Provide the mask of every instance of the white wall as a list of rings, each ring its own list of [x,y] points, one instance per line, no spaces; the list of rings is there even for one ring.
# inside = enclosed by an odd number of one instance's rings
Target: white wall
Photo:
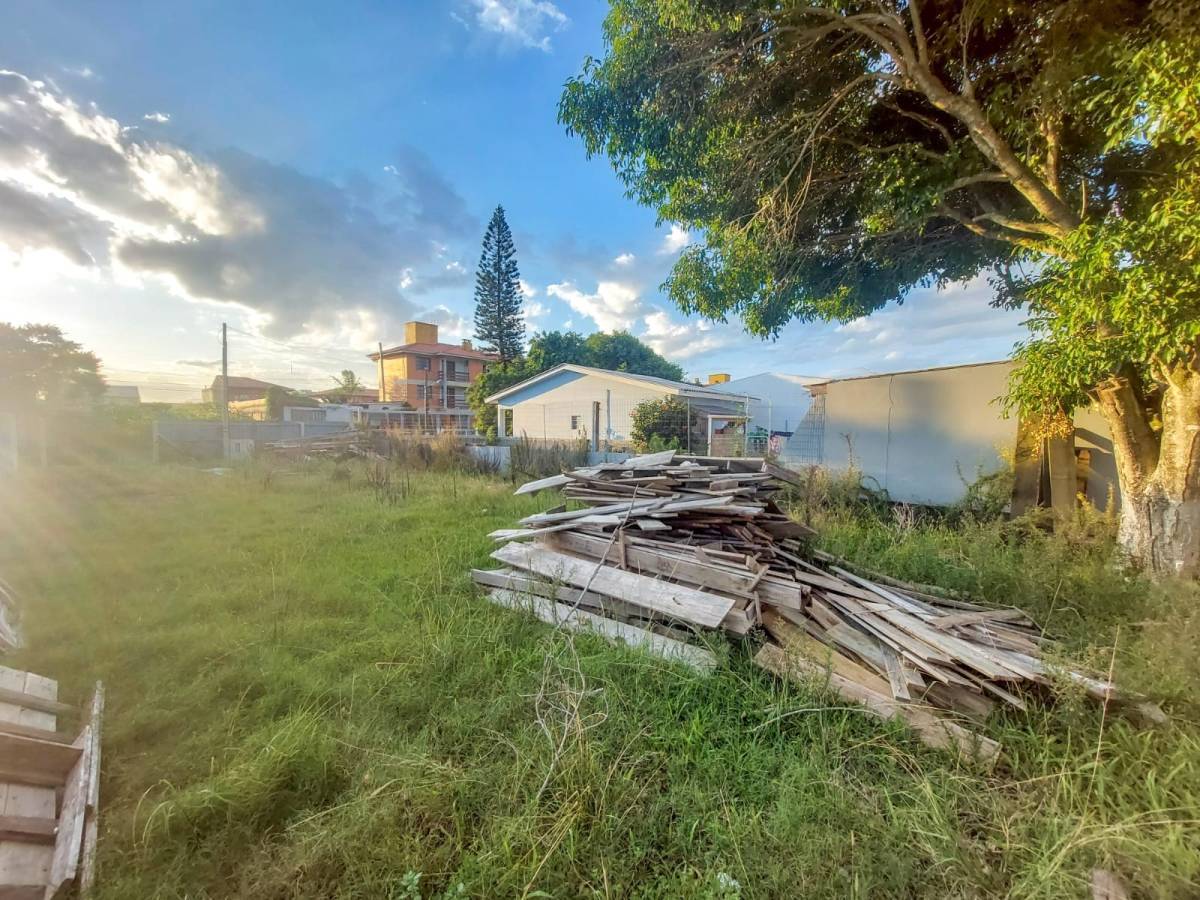
[[[951,504],[961,497],[965,486],[982,472],[995,471],[1001,464],[1000,449],[1015,445],[1017,419],[1004,419],[992,400],[1004,394],[1011,363],[937,370],[836,381],[826,384],[826,412],[823,449],[825,465],[844,469],[852,458],[867,478],[872,478],[896,501],[930,504]]]
[[[832,468],[846,468],[852,456],[864,475],[877,481],[893,501],[945,506],[962,498],[967,483],[1004,465],[1002,454],[1011,456],[1017,433],[1017,418],[1003,418],[1001,404],[995,400],[1006,394],[1012,363],[1006,362],[837,381],[815,390],[826,390],[823,463]],[[1108,428],[1095,410],[1085,409],[1076,413],[1076,447],[1089,447],[1092,459],[1088,488],[1089,500],[1103,509],[1110,485],[1116,480]]]
[[[665,397],[668,392],[648,384],[642,385],[586,374],[567,384],[561,385],[513,406],[512,437],[527,436],[532,439],[568,440],[591,436],[593,401],[600,401],[600,439],[617,442],[630,440],[631,415],[634,408],[644,400]],[[571,416],[578,416],[578,429],[571,428]]]

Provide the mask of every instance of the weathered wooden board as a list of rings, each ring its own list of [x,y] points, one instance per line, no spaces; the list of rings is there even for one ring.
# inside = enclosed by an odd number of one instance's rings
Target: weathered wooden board
[[[0,666],[0,688],[4,692],[0,702],[0,720],[49,731],[56,731],[57,717],[53,712],[7,702],[2,698],[35,698],[42,706],[53,705],[57,695],[57,683],[48,678]],[[44,886],[48,881],[53,848],[48,845],[0,837],[0,885],[17,886]],[[32,819],[54,819],[56,814],[56,792],[53,786],[37,786],[0,782],[0,815]]]
[[[510,543],[491,554],[501,562],[553,579],[580,587],[590,586],[593,590],[683,621],[707,627],[717,627],[734,606],[734,600],[686,587],[623,571],[555,551],[541,545],[525,545]]]
[[[630,625],[538,596],[499,589],[494,589],[488,596],[493,602],[515,609],[527,610],[548,623],[576,630],[598,634],[610,640],[648,651],[664,658],[681,662],[699,671],[707,672],[716,667],[716,658],[710,651]]]

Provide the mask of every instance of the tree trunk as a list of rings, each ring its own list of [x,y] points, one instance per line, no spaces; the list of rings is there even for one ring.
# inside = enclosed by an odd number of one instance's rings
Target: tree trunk
[[[1194,359],[1191,364],[1179,365],[1165,373],[1166,383],[1162,406],[1162,431],[1155,434],[1146,421],[1144,412],[1129,381],[1122,377],[1100,386],[1097,392],[1102,410],[1112,433],[1121,491],[1120,543],[1131,558],[1156,574],[1173,574],[1188,577],[1200,576],[1200,368]]]

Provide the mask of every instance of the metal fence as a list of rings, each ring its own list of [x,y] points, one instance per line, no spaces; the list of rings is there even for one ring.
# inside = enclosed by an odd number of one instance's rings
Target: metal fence
[[[674,447],[684,452],[703,454],[712,452],[732,456],[746,455],[748,448],[765,448],[769,435],[748,418],[746,398],[731,397],[728,402],[706,402],[685,398],[678,402],[662,401],[657,415],[653,416],[646,435],[654,446]],[[642,403],[603,395],[590,403],[578,400],[543,403],[525,402],[512,411],[510,437],[545,442],[583,441],[599,449],[622,450],[631,448],[635,441],[635,411]]]

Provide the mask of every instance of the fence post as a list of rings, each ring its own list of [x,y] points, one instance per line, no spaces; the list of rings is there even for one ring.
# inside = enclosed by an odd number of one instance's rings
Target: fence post
[[[592,401],[592,426],[591,449],[593,453],[599,453],[599,434],[600,412],[600,401]]]

